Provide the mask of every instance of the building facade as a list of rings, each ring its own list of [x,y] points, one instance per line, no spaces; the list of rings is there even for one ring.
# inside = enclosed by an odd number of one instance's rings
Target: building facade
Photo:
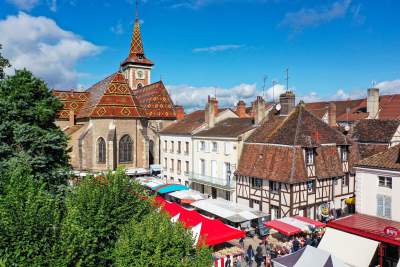
[[[68,150],[72,167],[77,171],[88,171],[92,172],[114,170],[118,167],[123,167],[128,169],[147,168],[152,164],[160,162],[159,155],[160,144],[159,137],[159,132],[165,127],[176,120],[179,115],[162,81],[151,83],[151,71],[153,64],[145,55],[142,42],[139,19],[136,18],[128,57],[123,61],[118,71],[112,74],[83,92],[53,90],[54,95],[60,99],[64,105],[57,118],[56,123],[69,137]]]

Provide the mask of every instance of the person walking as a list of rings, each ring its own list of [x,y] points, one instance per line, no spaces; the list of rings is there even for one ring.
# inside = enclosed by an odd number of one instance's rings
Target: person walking
[[[249,246],[246,253],[247,261],[249,267],[253,267],[252,266],[254,259],[254,251],[251,244],[250,246],[249,244]]]
[[[244,238],[242,238],[244,237],[240,238],[239,243],[240,246],[243,250],[244,248]]]
[[[255,261],[257,265],[257,267],[261,267],[262,264],[264,260],[264,258],[262,254],[262,251],[258,250],[255,256]]]
[[[231,262],[230,255],[227,255],[227,258],[225,262],[225,267],[231,267]]]

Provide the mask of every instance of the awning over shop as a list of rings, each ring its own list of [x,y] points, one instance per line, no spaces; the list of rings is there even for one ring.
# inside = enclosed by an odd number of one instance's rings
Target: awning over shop
[[[331,228],[327,227],[326,231],[318,247],[320,249],[322,249],[334,255],[343,261],[347,264],[351,266],[360,267],[369,266],[378,246],[379,242],[369,239],[348,233]]]
[[[267,214],[257,210],[229,201],[224,199],[218,198],[216,199],[207,199],[199,201],[193,202],[191,205],[197,208],[205,211],[216,216],[220,217],[235,223],[239,223],[255,219],[262,217],[268,216]]]
[[[299,216],[295,216],[294,218],[310,225],[311,225],[316,228],[325,227],[325,224],[321,222],[311,219],[307,217]]]
[[[188,190],[190,189],[186,186],[179,184],[164,184],[157,187],[153,187],[152,189],[157,192],[161,194],[169,193],[172,192],[177,191]]]
[[[171,196],[181,200],[181,204],[182,203],[190,204],[194,202],[194,201],[203,200],[207,198],[206,196],[197,191],[191,190],[184,190],[180,191],[176,191],[168,194]]]
[[[137,181],[142,185],[149,188],[158,187],[165,184],[165,183],[160,180],[160,179],[152,177],[138,177],[140,178],[136,178],[136,182]]]
[[[301,232],[303,231],[299,228],[283,222],[279,220],[273,220],[265,223],[265,225],[266,227],[274,229],[283,234],[287,236],[291,236]]]
[[[355,214],[348,216],[329,222],[327,226],[350,233],[351,233],[371,239],[382,242],[388,243],[396,246],[400,246],[400,222],[385,219],[373,216],[366,215],[362,214]]]
[[[326,267],[350,267],[342,261],[336,257],[325,251],[311,246],[307,246],[294,253],[281,257],[273,259],[274,267],[313,267],[313,266],[317,267],[321,266]]]
[[[155,200],[160,203],[161,203],[162,207],[171,217],[176,218],[187,228],[194,229],[195,232],[200,232],[199,242],[205,242],[206,245],[211,246],[229,241],[231,240],[240,238],[245,236],[244,232],[224,224],[221,221],[207,218],[196,211],[188,210],[179,205],[175,203],[171,203],[166,201],[160,197]]]

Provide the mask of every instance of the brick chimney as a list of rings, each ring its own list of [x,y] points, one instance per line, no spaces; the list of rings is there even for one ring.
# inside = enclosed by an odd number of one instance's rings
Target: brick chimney
[[[176,117],[176,118],[178,121],[184,119],[185,115],[184,109],[183,106],[176,105],[175,107]]]
[[[330,102],[328,108],[328,125],[331,127],[335,127],[337,126],[336,113],[336,104],[334,102]]]
[[[241,100],[237,103],[236,112],[238,114],[239,118],[243,118],[247,117],[246,114],[246,105],[244,101]]]
[[[281,106],[280,115],[288,115],[295,107],[295,94],[291,91],[286,91],[286,92],[280,95],[280,104]]]
[[[215,118],[218,113],[218,102],[216,98],[208,96],[208,101],[205,110],[205,121],[208,125],[208,128],[210,128],[214,127],[215,123]]]
[[[74,110],[70,110],[69,113],[69,126],[74,126],[75,124],[75,114]]]
[[[253,104],[254,123],[257,125],[259,125],[266,115],[265,101],[264,100],[262,97],[263,96],[257,96],[256,100]]]
[[[379,89],[377,88],[370,88],[368,89],[367,106],[367,112],[369,113],[368,118],[369,119],[378,119],[379,115]]]

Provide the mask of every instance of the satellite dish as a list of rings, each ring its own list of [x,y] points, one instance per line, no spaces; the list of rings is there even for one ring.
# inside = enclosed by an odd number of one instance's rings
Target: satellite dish
[[[282,110],[281,109],[281,105],[279,102],[277,105],[276,103],[275,109],[278,111]]]
[[[347,133],[350,129],[350,128],[347,124],[344,128],[346,132],[347,130]]]

